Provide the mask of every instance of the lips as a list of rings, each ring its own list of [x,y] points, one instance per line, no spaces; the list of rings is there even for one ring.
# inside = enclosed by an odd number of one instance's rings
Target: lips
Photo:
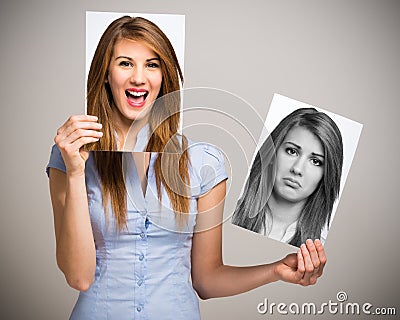
[[[287,177],[283,178],[283,179],[286,185],[295,189],[301,188],[302,187],[300,183],[295,179],[288,177]]]
[[[147,98],[149,92],[148,91],[144,89],[131,88],[126,90],[125,89],[125,93],[127,98],[127,103],[133,107],[139,108],[144,106],[146,102],[146,98]]]

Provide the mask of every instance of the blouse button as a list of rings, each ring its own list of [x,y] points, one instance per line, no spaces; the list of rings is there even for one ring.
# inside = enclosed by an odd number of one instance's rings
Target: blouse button
[[[139,259],[141,262],[144,258],[144,256],[142,253],[139,257]]]
[[[136,308],[138,312],[142,312],[140,311],[142,310],[140,306],[139,306]]]
[[[145,236],[146,235],[142,232],[140,235],[141,238],[143,239]]]
[[[137,284],[139,285],[137,286],[141,286],[143,282],[143,280],[138,280]]]

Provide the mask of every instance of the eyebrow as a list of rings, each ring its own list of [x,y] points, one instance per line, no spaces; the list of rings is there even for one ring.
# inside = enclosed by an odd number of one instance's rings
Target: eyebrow
[[[133,61],[134,59],[130,57],[126,56],[119,56],[115,58],[115,60],[122,59],[126,59],[130,61]],[[154,57],[152,58],[146,59],[146,62],[149,62],[153,60],[157,60],[160,61],[160,59],[156,57]]]
[[[301,150],[302,149],[301,146],[298,145],[290,141],[286,141],[285,143],[290,144]],[[322,157],[320,158],[325,158],[324,155],[319,154],[314,152],[310,153],[315,156]]]

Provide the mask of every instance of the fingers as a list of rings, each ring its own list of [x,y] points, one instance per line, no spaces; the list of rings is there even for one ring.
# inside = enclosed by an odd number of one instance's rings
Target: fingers
[[[305,263],[302,251],[302,248],[299,248],[297,252],[297,271],[296,277],[300,282],[303,278],[306,270],[305,265]]]
[[[98,118],[96,116],[88,115],[71,115],[66,122],[58,129],[57,134],[60,134],[64,132],[66,128],[70,127],[71,125],[72,124],[82,122],[90,122],[94,123],[97,122]]]
[[[322,274],[327,261],[327,258],[325,254],[324,248],[321,241],[318,239],[317,238],[314,242],[314,244],[316,248],[320,263],[319,269],[317,273],[317,277],[320,277]]]
[[[301,254],[304,261],[304,267],[305,271],[302,279],[300,283],[300,284],[305,285],[309,285],[310,283],[310,279],[314,272],[314,267],[309,250],[307,245],[303,244],[300,247]]]
[[[319,256],[317,252],[317,250],[312,240],[310,239],[309,238],[306,242],[306,246],[308,250],[311,260],[312,264],[314,268],[313,273],[314,273],[318,272],[320,265],[320,261]]]
[[[71,148],[73,144],[77,148],[77,145],[73,142],[78,141],[87,143],[96,141],[103,136],[102,131],[98,131],[102,128],[101,124],[96,122],[98,118],[94,116],[86,115],[74,115],[69,118],[57,131],[57,135],[54,139],[55,143],[62,149]],[[92,139],[79,139],[82,137],[89,137]],[[81,146],[79,142],[79,149],[82,145]]]
[[[94,116],[84,115],[74,115],[69,117],[67,121],[57,130],[57,135],[61,135],[68,136],[69,134],[77,129],[99,129],[101,128],[101,124],[97,123],[98,118]]]
[[[302,249],[300,248],[297,253],[297,268],[298,272],[302,274],[302,278],[305,271],[305,265],[303,256],[302,251]]]
[[[323,246],[320,240],[318,239],[313,242],[311,239],[307,239],[306,244],[301,244],[299,251],[302,257],[299,256],[298,260],[299,262],[299,266],[304,263],[304,271],[303,276],[299,283],[304,286],[316,284],[318,278],[322,275],[324,267],[326,263],[326,257]],[[299,272],[303,271],[302,268]]]
[[[68,141],[67,142],[72,144],[74,142],[79,139],[83,137],[94,138],[98,140],[98,139],[102,137],[103,133],[99,131],[82,129],[78,129],[74,131],[64,139]]]

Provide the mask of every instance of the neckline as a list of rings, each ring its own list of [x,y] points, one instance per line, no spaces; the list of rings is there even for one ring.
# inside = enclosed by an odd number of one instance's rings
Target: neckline
[[[153,166],[153,162],[154,158],[150,152],[149,162],[146,175],[147,180],[145,190],[143,191],[135,161],[134,156],[134,152],[124,152],[122,160],[122,164],[123,172],[126,188],[127,195],[127,199],[134,208],[139,211],[146,211],[145,205],[146,203],[146,199],[149,195],[152,176],[151,171]]]

